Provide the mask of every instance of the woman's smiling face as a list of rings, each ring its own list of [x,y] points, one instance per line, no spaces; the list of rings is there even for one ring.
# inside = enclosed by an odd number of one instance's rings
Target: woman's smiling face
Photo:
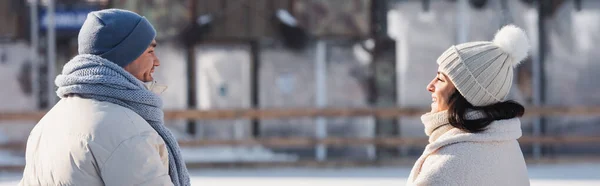
[[[431,94],[432,99],[431,108],[431,113],[447,110],[449,109],[449,101],[450,97],[456,90],[454,85],[446,75],[440,72],[438,72],[435,78],[427,85],[427,89]]]

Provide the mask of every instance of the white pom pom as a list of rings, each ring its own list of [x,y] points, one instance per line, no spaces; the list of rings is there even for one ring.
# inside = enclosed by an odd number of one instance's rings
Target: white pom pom
[[[530,46],[527,36],[523,30],[513,25],[506,25],[499,30],[496,34],[494,38],[493,43],[499,47],[513,58],[513,67],[518,66],[521,62],[523,60],[527,57]]]

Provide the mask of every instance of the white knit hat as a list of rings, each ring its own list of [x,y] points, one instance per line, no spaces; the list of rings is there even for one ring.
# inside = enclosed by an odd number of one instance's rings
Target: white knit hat
[[[470,103],[475,106],[484,106],[504,101],[509,91],[512,84],[513,74],[513,68],[519,65],[521,61],[526,58],[530,47],[527,37],[523,30],[513,25],[506,25],[497,32],[493,41],[482,41],[470,42],[452,46],[443,53],[437,60],[439,67],[438,71],[446,74],[453,83],[462,96]]]

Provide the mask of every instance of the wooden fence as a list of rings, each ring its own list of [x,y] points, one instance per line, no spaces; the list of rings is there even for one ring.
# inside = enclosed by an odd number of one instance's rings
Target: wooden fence
[[[345,117],[368,116],[372,116],[380,118],[385,118],[419,116],[429,111],[428,109],[418,108],[326,108],[322,109],[310,108],[294,108],[290,109],[270,108],[265,109],[244,109],[222,110],[169,110],[165,111],[165,119],[187,119],[210,120],[235,119],[266,119],[285,118],[308,117]],[[528,107],[524,117],[545,116],[600,116],[600,107]],[[38,111],[36,112],[0,112],[0,121],[6,121],[23,120],[36,121],[42,118],[46,111]]]
[[[263,119],[309,117],[343,117],[372,116],[380,118],[385,118],[419,116],[429,110],[420,108],[327,108],[323,109],[305,108],[296,108],[294,109],[249,109],[227,110],[173,110],[165,111],[165,119],[187,119],[210,120],[233,119]],[[288,138],[266,138],[234,140],[183,140],[179,142],[182,147],[215,146],[246,146],[259,145],[267,147],[314,147],[319,144],[329,146],[351,146],[372,145],[380,147],[423,146],[427,144],[427,138],[380,137],[370,138],[354,138],[328,137],[319,139],[308,137],[292,137]],[[600,107],[528,107],[524,117],[549,116],[600,116]],[[327,165],[337,166],[354,165],[377,165],[382,161],[369,161],[365,162],[357,161],[330,161],[326,162],[314,161],[304,161],[292,163],[272,162],[243,162],[242,164],[233,162],[225,163],[203,163],[195,166],[207,166],[212,167],[220,165],[232,166],[241,165],[253,167],[273,165],[296,166],[304,165],[308,166]],[[543,144],[600,144],[600,136],[524,136],[519,139],[520,145]],[[16,121],[21,120],[36,121],[45,115],[44,111],[38,112],[6,112],[0,113],[0,121]],[[23,150],[25,144],[4,144],[0,149],[6,148],[13,149],[17,148]],[[549,161],[544,159],[535,159],[534,161]],[[391,162],[404,162],[399,159]]]

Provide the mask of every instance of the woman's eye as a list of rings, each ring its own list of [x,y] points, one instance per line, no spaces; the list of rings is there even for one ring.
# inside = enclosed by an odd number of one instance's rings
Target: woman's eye
[[[445,82],[440,78],[438,76],[437,80],[443,82]]]

